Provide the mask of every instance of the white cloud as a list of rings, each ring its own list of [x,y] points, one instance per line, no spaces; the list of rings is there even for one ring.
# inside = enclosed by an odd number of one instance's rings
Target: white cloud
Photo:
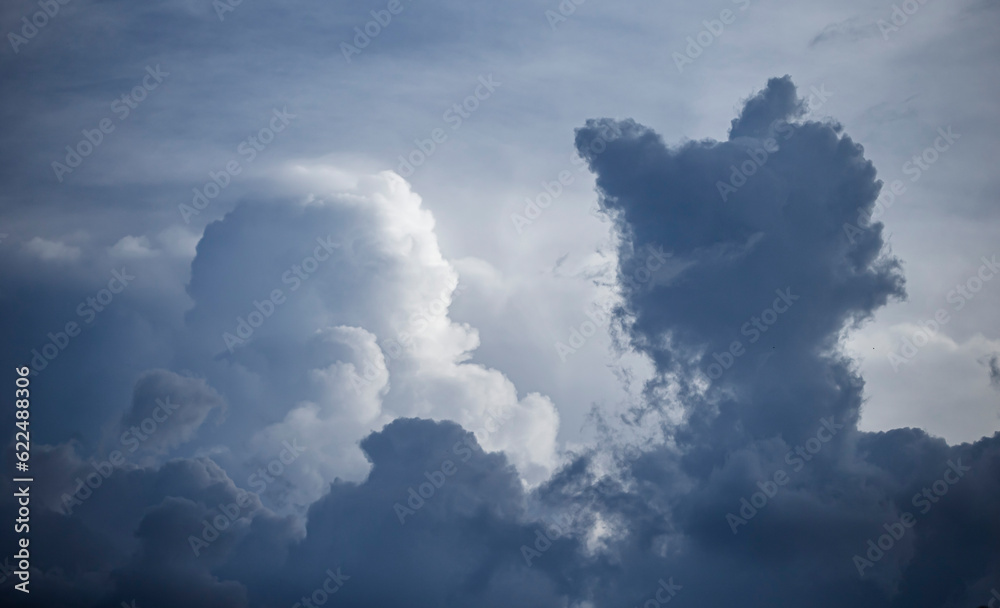
[[[530,484],[546,479],[557,463],[558,414],[550,399],[535,393],[520,397],[514,384],[499,371],[468,361],[480,344],[476,329],[449,319],[449,309],[458,284],[458,274],[438,247],[434,218],[402,178],[390,172],[355,178],[356,188],[329,194],[319,191],[301,195],[292,205],[261,204],[238,210],[206,232],[193,265],[192,294],[196,304],[191,314],[193,337],[207,348],[223,353],[222,332],[235,331],[234,316],[246,316],[275,289],[283,289],[281,302],[246,342],[239,345],[214,384],[225,387],[260,385],[263,394],[284,397],[282,367],[298,380],[293,391],[295,400],[283,418],[254,435],[250,446],[257,459],[272,458],[282,441],[298,437],[309,450],[286,474],[297,491],[294,502],[305,505],[319,497],[334,478],[361,479],[368,470],[357,442],[399,416],[454,420],[474,432],[486,450],[503,450]],[[328,168],[298,169],[293,173],[314,189],[329,178],[333,186],[344,186],[343,172]],[[300,266],[309,271],[313,264],[300,261],[309,254],[332,258],[318,263],[308,278],[296,281],[283,271]],[[292,263],[272,261],[289,250]],[[273,352],[282,352],[282,362],[268,364]],[[260,404],[261,412],[273,412],[276,403]],[[317,250],[314,233],[330,246]],[[301,184],[288,184],[294,192],[302,192]]]
[[[56,241],[47,240],[40,237],[34,237],[25,245],[25,249],[30,253],[46,261],[75,261],[80,258],[81,250],[79,247],[69,245]]]

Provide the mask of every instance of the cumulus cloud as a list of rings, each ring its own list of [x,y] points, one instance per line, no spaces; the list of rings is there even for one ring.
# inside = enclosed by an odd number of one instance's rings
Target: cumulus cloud
[[[835,122],[801,121],[804,105],[789,77],[775,79],[749,100],[733,124],[728,142],[700,141],[669,147],[652,130],[630,121],[592,121],[577,132],[577,146],[595,172],[603,209],[614,218],[620,239],[620,275],[629,276],[647,248],[658,246],[693,263],[671,284],[625,288],[626,302],[617,313],[634,346],[650,355],[660,375],[647,388],[649,412],[679,407],[684,423],[667,429],[671,443],[627,466],[629,475],[666,523],[626,535],[637,561],[656,540],[691,557],[686,579],[711,585],[706,573],[741,572],[723,577],[766,605],[792,603],[807,596],[814,605],[879,605],[927,601],[942,605],[995,579],[996,556],[987,557],[1000,521],[982,509],[995,490],[997,436],[955,449],[917,430],[867,435],[856,430],[864,383],[838,344],[842,331],[859,327],[885,302],[904,295],[900,263],[885,250],[881,223],[854,226],[858,214],[869,215],[881,185],[863,151]],[[866,542],[916,506],[912,497],[960,458],[973,469],[959,487],[880,560],[868,558]],[[780,471],[787,476],[759,512],[740,501],[774,485],[773,476]],[[963,565],[947,576],[930,576],[926,566],[943,560]],[[946,539],[960,536],[983,552],[982,563]],[[697,593],[701,603],[721,603],[723,598],[707,588]],[[836,590],[819,597],[808,591],[825,585],[819,581],[836,581]],[[990,540],[971,540],[972,529],[987,530]]]
[[[741,110],[726,141],[698,140],[673,146],[635,120],[591,120],[576,132],[576,146],[594,174],[602,209],[613,220],[620,296],[614,326],[656,369],[633,413],[605,429],[609,438],[631,425],[660,439],[631,450],[613,441],[601,442],[560,459],[554,444],[559,415],[546,396],[523,394],[499,371],[471,361],[479,336],[447,315],[458,277],[439,249],[432,216],[402,178],[385,172],[331,192],[249,200],[207,227],[191,266],[188,307],[172,349],[172,369],[196,369],[200,379],[156,368],[139,378],[126,421],[149,416],[160,392],[187,396],[199,415],[163,435],[198,446],[196,455],[117,468],[70,514],[55,510],[60,485],[97,469],[76,444],[40,448],[41,510],[37,570],[40,592],[21,604],[54,606],[187,605],[267,606],[314,602],[332,576],[343,582],[331,599],[336,605],[607,607],[637,605],[673,592],[679,605],[812,605],[821,607],[960,606],[980,603],[999,582],[1000,434],[955,447],[916,428],[869,434],[857,430],[864,382],[841,346],[842,336],[863,326],[882,305],[905,296],[901,264],[887,249],[879,222],[847,226],[872,209],[881,184],[863,149],[834,122],[806,121],[794,84],[787,77],[770,80]],[[672,259],[669,280],[640,280],[651,250]],[[218,429],[202,423],[224,396],[231,415]],[[220,517],[217,534],[204,548],[194,542]],[[272,487],[296,508],[270,504]],[[0,516],[12,517],[16,504],[3,497]]]
[[[195,304],[186,315],[189,341],[183,362],[200,361],[214,383],[240,395],[241,407],[268,416],[281,412],[264,430],[250,429],[252,446],[276,445],[270,438],[309,437],[312,448],[290,474],[306,505],[316,499],[336,476],[360,479],[368,469],[356,442],[397,417],[415,416],[456,421],[473,430],[486,448],[504,450],[529,482],[538,483],[557,465],[555,441],[559,420],[552,402],[537,393],[521,396],[503,373],[468,361],[479,342],[475,329],[453,322],[447,314],[459,278],[439,249],[432,216],[406,182],[390,172],[360,179],[353,190],[269,202],[247,203],[207,228],[193,263],[189,292]],[[322,171],[306,182],[322,183]]]

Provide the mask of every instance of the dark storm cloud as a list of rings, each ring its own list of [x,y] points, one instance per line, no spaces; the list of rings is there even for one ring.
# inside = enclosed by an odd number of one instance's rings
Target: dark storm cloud
[[[693,408],[687,433],[708,434],[712,441],[690,439],[702,449],[713,445],[720,455],[743,438],[781,433],[790,438],[803,436],[826,415],[845,423],[855,421],[860,403],[858,392],[850,388],[850,367],[830,364],[840,329],[868,318],[875,308],[904,293],[897,260],[882,254],[882,224],[875,224],[858,236],[845,234],[843,225],[870,208],[878,192],[874,166],[863,157],[861,149],[834,124],[792,122],[804,109],[789,78],[772,79],[766,90],[751,98],[733,124],[729,142],[698,141],[669,149],[653,131],[628,120],[616,126],[622,134],[608,142],[606,151],[596,154],[590,143],[615,124],[595,120],[576,134],[578,147],[596,173],[604,208],[615,218],[623,240],[619,251],[622,276],[642,261],[631,254],[657,246],[692,264],[668,285],[625,286],[628,312],[636,316],[631,328],[634,345],[652,357],[661,373],[683,372],[683,384],[697,376],[709,376],[715,386],[736,389],[737,395],[718,393],[708,408]],[[764,398],[772,404],[766,411],[749,405]]]
[[[593,121],[577,132],[577,146],[595,174],[603,208],[614,220],[620,240],[618,275],[629,278],[642,268],[647,250],[662,248],[684,263],[669,281],[624,281],[618,324],[657,367],[637,423],[651,425],[657,411],[680,407],[684,421],[663,427],[669,442],[627,459],[608,460],[621,446],[602,446],[583,454],[539,488],[527,492],[505,455],[484,452],[470,433],[453,423],[399,418],[360,444],[372,467],[363,483],[332,482],[303,518],[275,516],[210,458],[180,459],[156,467],[122,466],[68,514],[56,512],[62,486],[96,469],[69,445],[38,449],[36,467],[58,488],[39,488],[35,592],[18,606],[117,606],[134,598],[139,606],[292,606],[296,605],[369,606],[599,607],[685,605],[861,607],[977,605],[1000,583],[1000,435],[954,447],[915,428],[868,434],[856,430],[864,383],[838,345],[842,330],[864,323],[881,305],[904,294],[900,265],[884,248],[881,223],[845,233],[844,225],[872,206],[880,188],[873,165],[836,123],[803,121],[803,102],[786,76],[749,99],[725,142],[701,140],[670,148],[654,131],[632,121]],[[312,246],[319,217],[337,217],[346,240],[372,228],[360,210],[331,208],[297,212],[294,222],[268,222],[286,212],[246,207],[209,229],[192,272],[189,329],[204,333],[201,353],[224,353],[217,322],[247,309],[302,252],[295,248],[276,261],[266,249],[230,251],[219,244],[233,234],[249,242],[284,229]],[[148,411],[147,389],[188,392],[206,404],[216,402],[206,385],[166,372],[141,375],[128,420]],[[241,499],[247,504],[216,538],[195,552],[190,539]],[[259,339],[235,354],[265,374],[285,353],[268,356],[269,341]],[[269,270],[244,281],[227,271],[238,262]],[[4,485],[0,516],[13,519],[12,487]],[[363,305],[345,308],[360,319],[368,311]],[[350,269],[337,268],[344,283],[352,286]],[[281,326],[302,332],[294,318]]]
[[[62,555],[44,566],[31,602],[18,605],[110,606],[134,598],[139,606],[237,606],[254,605],[289,605],[321,588],[330,571],[345,577],[333,600],[341,606],[412,605],[554,606],[573,588],[560,574],[574,561],[580,543],[570,537],[558,538],[529,566],[521,545],[535,546],[537,525],[524,519],[524,497],[517,473],[501,454],[484,454],[472,435],[454,424],[401,418],[361,443],[374,467],[363,484],[335,483],[327,496],[311,506],[304,539],[289,522],[266,512],[251,492],[248,507],[196,556],[190,539],[238,503],[242,493],[211,460],[179,460],[159,468],[116,472],[69,516],[43,511],[39,524],[74,539],[57,552],[55,535],[42,534],[37,555]]]
[[[857,432],[863,382],[837,345],[842,329],[859,325],[888,300],[904,296],[899,262],[886,252],[879,222],[859,232],[844,228],[860,210],[869,214],[881,185],[863,151],[836,123],[801,121],[805,107],[789,77],[771,79],[765,89],[748,100],[725,142],[697,141],[670,148],[652,130],[632,122],[592,121],[577,132],[577,146],[596,174],[603,209],[614,218],[621,239],[619,273],[626,276],[641,259],[633,253],[657,246],[693,263],[669,284],[635,288],[627,283],[619,316],[634,345],[651,356],[661,377],[649,385],[650,410],[669,406],[656,400],[661,386],[677,386],[686,421],[678,428],[665,429],[678,449],[640,458],[628,467],[647,504],[658,505],[670,531],[635,532],[634,547],[650,546],[660,533],[669,545],[683,545],[695,566],[684,574],[702,604],[722,603],[724,597],[711,588],[714,577],[730,592],[735,586],[764,606],[803,601],[819,606],[951,605],[971,589],[997,583],[997,545],[1000,517],[984,507],[997,499],[1000,437],[952,448],[916,429],[874,435]],[[908,511],[918,520],[883,557],[876,548],[868,559],[866,542],[886,533]],[[919,493],[936,482],[946,496],[931,495],[941,506]],[[591,145],[608,132],[621,133],[604,147]],[[756,494],[757,507],[742,504]]]

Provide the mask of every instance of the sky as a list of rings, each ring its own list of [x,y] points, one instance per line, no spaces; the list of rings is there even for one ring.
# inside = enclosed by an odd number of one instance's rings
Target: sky
[[[1000,182],[994,169],[1000,125],[1000,5],[988,0],[814,3],[758,0],[659,3],[588,0],[285,2],[251,0],[12,0],[1,7],[0,331],[9,402],[0,492],[0,591],[6,605],[60,607],[530,606],[568,608],[683,606],[1000,606],[1000,277]],[[15,432],[30,430],[34,441],[19,448]]]

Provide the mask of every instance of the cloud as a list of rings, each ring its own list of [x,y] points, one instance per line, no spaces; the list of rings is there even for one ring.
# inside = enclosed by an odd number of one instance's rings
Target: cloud
[[[74,261],[80,258],[81,252],[81,248],[56,241],[47,240],[41,237],[34,237],[24,246],[26,251],[46,261]]]
[[[848,231],[844,226],[872,208],[881,184],[863,151],[836,122],[807,121],[791,78],[773,79],[743,106],[726,141],[699,140],[672,146],[635,120],[593,120],[577,131],[575,144],[595,175],[603,212],[613,219],[620,303],[614,325],[656,368],[639,404],[598,442],[562,457],[554,446],[559,414],[546,396],[520,392],[501,372],[472,361],[479,336],[448,316],[458,276],[438,246],[433,217],[403,179],[385,172],[324,193],[280,183],[287,195],[249,199],[206,229],[190,268],[189,305],[169,346],[171,365],[152,368],[135,383],[128,422],[152,416],[160,393],[187,397],[198,415],[163,435],[197,454],[164,462],[132,464],[115,470],[70,514],[54,510],[64,485],[97,469],[77,443],[35,447],[38,486],[36,593],[18,605],[113,606],[135,598],[138,605],[292,605],[314,595],[333,571],[345,577],[331,601],[339,605],[610,607],[643,604],[666,584],[690,605],[813,605],[821,607],[979,604],[999,580],[1000,435],[954,446],[915,428],[868,434],[857,430],[864,382],[840,341],[905,291],[900,261],[887,250],[879,222]],[[670,280],[633,280],[647,265],[651,250],[671,255]],[[633,450],[611,439],[630,425],[661,439]],[[0,480],[0,517],[14,518],[11,482]],[[231,416],[219,427],[202,424],[224,398]],[[258,488],[253,475],[276,461],[282,472]],[[195,552],[190,538],[205,538],[211,525],[219,535]],[[298,440],[305,449],[289,461],[286,443]],[[14,543],[10,527],[0,530],[0,542]]]
[[[657,411],[679,410],[684,416],[681,425],[666,425],[667,445],[626,465],[625,480],[631,479],[642,497],[632,499],[653,509],[661,523],[644,528],[616,502],[608,502],[609,519],[620,518],[629,532],[613,546],[629,547],[635,561],[652,559],[646,548],[662,543],[667,551],[688,555],[689,567],[675,565],[705,605],[725,601],[710,589],[710,577],[725,576],[727,593],[735,585],[764,605],[790,604],[807,596],[817,605],[879,605],[925,601],[939,604],[973,586],[981,587],[992,579],[946,538],[968,538],[967,550],[988,552],[1000,522],[982,509],[994,491],[999,436],[955,448],[914,429],[867,435],[856,430],[864,383],[838,345],[842,332],[860,326],[889,300],[905,296],[899,261],[886,251],[879,222],[848,234],[845,225],[871,209],[881,185],[863,150],[834,122],[801,121],[803,104],[788,77],[771,79],[765,89],[750,99],[732,125],[728,142],[696,141],[670,148],[651,130],[632,121],[594,120],[577,132],[577,147],[595,173],[602,206],[614,220],[619,240],[619,276],[630,275],[648,248],[659,247],[693,263],[668,285],[624,286],[626,302],[617,313],[634,346],[651,356],[660,375],[647,386],[648,403],[638,419],[655,420]],[[943,506],[931,511],[884,561],[859,568],[853,559],[904,512],[915,510],[912,497],[959,457],[974,470]],[[741,504],[764,488],[774,492],[759,511]],[[930,574],[931,563],[962,563],[948,576]],[[836,591],[821,598],[809,590],[824,586],[819,580],[836,581]],[[973,529],[988,529],[991,540],[972,540]],[[778,470],[791,477],[779,488],[772,479]],[[614,133],[605,149],[593,143]]]
[[[112,247],[109,252],[111,256],[125,259],[132,258],[140,258],[155,255],[156,253],[151,247],[149,238],[145,236],[137,237],[129,236],[125,236]]]
[[[870,16],[855,16],[839,22],[829,24],[809,42],[809,47],[813,48],[827,42],[834,42],[842,40],[853,43],[877,36],[879,32],[878,26]]]
[[[137,380],[133,393],[131,407],[122,417],[119,430],[122,434],[122,441],[153,453],[161,454],[191,439],[213,409],[225,410],[225,400],[203,380],[181,376],[167,370],[149,370]]]
[[[447,313],[457,287],[458,275],[439,250],[433,217],[405,181],[391,172],[362,178],[352,190],[314,194],[328,172],[303,169],[294,175],[310,185],[307,192],[284,199],[249,201],[207,228],[193,263],[188,292],[195,304],[185,315],[187,331],[182,361],[185,366],[205,370],[210,381],[245,410],[270,421],[263,427],[241,429],[253,450],[281,444],[270,439],[300,437],[312,447],[287,478],[302,493],[300,505],[314,501],[337,476],[360,480],[368,469],[356,442],[395,418],[413,416],[454,420],[475,431],[485,447],[504,450],[527,480],[537,484],[558,463],[554,444],[559,420],[552,402],[538,394],[519,395],[515,386],[500,372],[468,361],[480,343],[474,328],[453,322]],[[255,458],[267,460],[274,455],[261,452]]]
[[[1000,355],[994,354],[988,361],[988,368],[990,383],[994,388],[1000,389]]]

